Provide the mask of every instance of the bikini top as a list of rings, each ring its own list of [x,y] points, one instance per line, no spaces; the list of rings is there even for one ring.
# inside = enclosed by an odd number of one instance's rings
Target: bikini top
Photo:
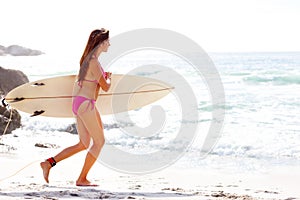
[[[81,81],[77,81],[78,85],[78,87],[79,85],[81,89],[83,85],[82,86],[82,81],[91,82],[97,84],[98,84],[98,81],[96,80],[89,80],[85,79]]]
[[[90,82],[97,84],[99,84],[98,80],[97,79],[93,80],[84,79],[81,81],[78,81],[78,85],[82,88],[82,81]],[[107,79],[107,72],[105,72],[101,65],[99,64],[101,63],[98,64],[103,76],[104,76],[105,79]],[[93,54],[92,58],[96,58],[95,54],[94,56]]]

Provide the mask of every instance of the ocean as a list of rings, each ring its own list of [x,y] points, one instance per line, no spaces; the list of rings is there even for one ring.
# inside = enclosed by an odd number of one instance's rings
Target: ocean
[[[207,155],[203,156],[201,152],[203,138],[207,133],[212,120],[212,112],[215,108],[211,105],[209,92],[201,74],[179,58],[164,52],[146,51],[133,52],[120,58],[111,65],[108,70],[114,73],[134,73],[139,76],[154,77],[169,76],[159,68],[152,68],[148,65],[162,65],[167,66],[181,75],[190,86],[197,100],[197,110],[199,118],[192,122],[182,119],[182,108],[177,94],[172,93],[161,100],[143,108],[128,112],[128,121],[116,121],[116,116],[102,116],[105,126],[106,143],[130,154],[148,154],[165,149],[169,151],[177,151],[176,147],[169,144],[176,136],[181,126],[190,123],[194,123],[198,127],[189,147],[173,162],[168,163],[165,167],[171,165],[182,169],[189,168],[198,169],[209,168],[234,172],[255,171],[266,171],[272,167],[283,166],[295,166],[300,164],[300,62],[300,52],[231,53],[208,53],[219,73],[224,88],[225,104],[222,108],[225,112],[225,119],[219,136],[212,151]],[[64,129],[74,122],[74,119],[63,119],[44,117],[29,117],[29,114],[21,113],[23,126],[9,135],[2,137],[1,156],[7,155],[20,157],[29,155],[33,159],[52,154],[77,141],[77,136],[65,132]],[[57,57],[46,55],[31,57],[0,56],[0,67],[22,70],[31,81],[52,77],[78,73],[78,57]],[[147,137],[139,137],[139,131],[146,131],[155,120],[150,112],[153,107],[163,108],[165,118],[160,130],[156,130]],[[48,143],[52,149],[34,147],[36,143]],[[142,70],[134,71],[138,66],[143,66]]]

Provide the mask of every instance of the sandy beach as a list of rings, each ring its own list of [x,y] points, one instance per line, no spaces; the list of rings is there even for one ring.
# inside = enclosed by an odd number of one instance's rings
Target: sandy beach
[[[115,199],[176,200],[227,199],[242,199],[289,200],[300,199],[300,193],[298,188],[300,177],[299,165],[283,165],[273,166],[269,168],[265,166],[260,171],[258,167],[252,169],[236,168],[230,169],[222,166],[237,164],[238,162],[251,163],[251,161],[245,162],[248,158],[239,158],[223,157],[221,166],[217,168],[215,164],[209,164],[212,160],[221,158],[211,158],[212,154],[203,160],[207,163],[202,168],[200,165],[192,168],[188,162],[192,158],[185,158],[185,156],[172,165],[162,170],[153,173],[141,175],[135,175],[118,172],[99,162],[94,165],[88,177],[91,182],[100,186],[94,187],[79,187],[74,184],[81,169],[86,152],[84,151],[58,163],[55,167],[51,169],[49,178],[50,182],[49,185],[44,181],[39,163],[69,145],[74,144],[77,140],[77,136],[63,132],[49,132],[42,134],[34,133],[30,130],[20,130],[13,133],[2,138],[0,148],[0,199],[93,199]],[[40,148],[44,145],[36,145],[40,142],[49,148]]]
[[[298,188],[300,175],[299,168],[279,169],[279,168],[264,174],[253,173],[241,174],[226,173],[214,170],[202,170],[184,169],[176,168],[176,165],[155,173],[144,175],[133,175],[116,172],[98,163],[96,163],[89,175],[90,180],[100,186],[94,187],[79,187],[75,186],[75,181],[80,170],[82,161],[85,154],[81,153],[61,162],[51,170],[49,185],[44,182],[39,164],[40,160],[35,160],[30,163],[30,159],[17,159],[11,155],[2,156],[1,161],[0,184],[0,199],[83,199],[134,199],[157,200],[183,200],[187,199],[191,200],[208,199],[284,199],[288,200],[299,199],[300,195]],[[26,167],[16,175],[8,177],[24,167]]]

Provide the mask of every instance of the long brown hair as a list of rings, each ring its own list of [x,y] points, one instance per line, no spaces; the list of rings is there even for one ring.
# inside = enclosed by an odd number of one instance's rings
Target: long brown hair
[[[85,77],[88,70],[89,64],[90,59],[101,43],[109,38],[109,31],[103,28],[101,30],[97,29],[91,32],[87,44],[80,60],[80,68],[79,72],[78,79],[79,82],[84,80]]]

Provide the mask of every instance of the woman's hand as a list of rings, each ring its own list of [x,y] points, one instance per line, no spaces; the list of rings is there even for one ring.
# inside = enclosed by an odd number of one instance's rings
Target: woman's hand
[[[106,75],[107,79],[111,79],[111,77],[112,73],[110,72],[106,72]]]

